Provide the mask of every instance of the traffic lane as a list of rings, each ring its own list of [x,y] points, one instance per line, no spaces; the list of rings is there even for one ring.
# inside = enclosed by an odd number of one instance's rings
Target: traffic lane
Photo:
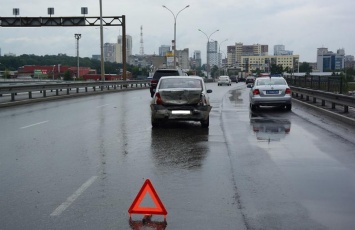
[[[2,227],[11,228],[46,229],[55,227],[62,228],[95,229],[103,227],[112,228],[129,229],[127,210],[145,179],[150,177],[169,212],[168,221],[170,229],[181,229],[182,225],[196,229],[205,229],[211,226],[227,228],[243,225],[233,197],[233,189],[227,189],[231,179],[204,166],[205,161],[212,167],[217,162],[222,171],[227,170],[221,162],[224,158],[208,152],[209,145],[205,141],[209,134],[196,123],[185,122],[153,133],[150,123],[149,98],[142,92],[135,94],[129,92],[110,96],[91,97],[58,102],[46,103],[32,107],[20,107],[13,110],[1,110],[2,122],[8,124],[8,134],[2,136],[6,159],[4,164],[9,166],[1,169],[1,177],[6,179],[2,191],[9,199],[2,201],[1,212],[3,218]],[[214,134],[212,140],[223,143],[220,135]],[[174,147],[178,149],[166,157],[160,154],[168,152]],[[192,142],[186,145],[186,138],[192,138]],[[23,164],[19,166],[14,163],[16,159]],[[196,129],[201,131],[196,140]],[[168,141],[174,146],[164,146]],[[67,200],[75,199],[69,206]],[[27,133],[20,133],[25,126]],[[227,188],[214,191],[216,187]],[[158,148],[152,144],[152,139],[157,144]],[[206,222],[206,217],[215,216]],[[159,140],[169,134],[168,139]],[[211,160],[204,160],[211,154]],[[48,122],[42,123],[38,118]],[[13,136],[20,137],[16,141]],[[89,187],[82,189],[89,183]]]
[[[90,216],[86,222],[80,224],[80,228],[97,229],[98,226],[117,226],[121,229],[129,229],[127,210],[145,180],[149,177],[169,213],[167,217],[169,229],[184,229],[233,228],[237,226],[242,230],[244,225],[234,199],[234,193],[230,178],[230,172],[225,165],[225,157],[215,153],[225,153],[220,145],[224,146],[220,130],[212,135],[215,143],[211,145],[207,141],[210,135],[209,130],[201,129],[199,122],[175,122],[168,124],[157,130],[151,128],[149,109],[147,117],[142,111],[136,119],[126,119],[124,123],[129,127],[136,123],[140,124],[140,129],[133,131],[142,136],[133,135],[131,129],[127,130],[128,137],[125,142],[125,148],[123,161],[106,161],[105,180],[98,180],[98,183],[93,184],[90,189],[97,192],[83,194],[68,210],[74,209],[62,214],[55,224],[69,228],[78,223],[72,220],[80,217],[75,215],[75,208],[85,210],[85,215]],[[105,195],[105,199],[98,199],[99,190]],[[220,127],[218,120],[216,124],[211,122],[211,126]],[[133,219],[141,219],[141,216],[133,215]],[[144,132],[149,131],[149,136]]]
[[[29,106],[22,106],[14,108],[1,110],[1,122],[6,131],[1,133],[0,143],[2,147],[0,176],[2,180],[1,193],[7,199],[1,199],[0,212],[5,221],[0,222],[5,225],[5,229],[34,229],[50,227],[50,214],[71,194],[98,171],[97,167],[98,157],[98,145],[87,138],[86,133],[97,135],[94,131],[99,124],[96,113],[97,109],[93,109],[91,105],[83,106],[81,105],[93,100],[88,98],[77,100],[47,103]],[[46,123],[40,122],[45,119]],[[93,112],[93,116],[89,111]]]
[[[306,120],[299,113],[301,109],[295,104],[292,112],[271,108],[262,108],[255,114],[239,112],[237,108],[233,111],[236,102],[232,100],[225,100],[222,121],[229,145],[230,154],[237,187],[240,194],[241,203],[244,208],[242,212],[246,217],[247,223],[251,228],[276,229],[351,229],[355,227],[355,222],[352,218],[355,211],[354,204],[355,200],[353,196],[355,188],[353,181],[355,175],[354,171],[355,161],[353,153],[353,143],[318,124],[324,117],[311,116]],[[247,99],[247,92],[242,92],[242,98]],[[348,129],[344,129],[344,137]],[[246,122],[237,122],[237,120]]]

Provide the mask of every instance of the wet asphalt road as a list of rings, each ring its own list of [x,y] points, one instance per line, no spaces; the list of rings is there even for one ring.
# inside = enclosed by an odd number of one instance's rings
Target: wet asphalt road
[[[243,82],[219,88],[216,84],[207,84],[214,91],[210,96],[212,107],[209,129],[202,129],[198,123],[188,122],[171,123],[157,129],[152,129],[150,123],[149,90],[131,91],[0,109],[0,182],[0,229],[130,229],[128,209],[146,179],[150,179],[167,210],[167,229],[355,229],[355,130],[307,109],[295,102],[291,112],[276,109],[264,108],[251,115],[248,106],[248,90]],[[141,221],[142,215],[132,215],[134,221]],[[153,221],[162,221],[163,217],[153,215]],[[152,205],[148,197],[142,205]]]

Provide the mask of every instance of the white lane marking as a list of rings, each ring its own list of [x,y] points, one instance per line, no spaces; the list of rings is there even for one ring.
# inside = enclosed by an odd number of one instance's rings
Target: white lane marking
[[[66,201],[64,202],[53,211],[50,215],[51,216],[58,216],[70,206],[85,190],[97,179],[97,176],[93,176],[87,181],[77,190],[69,197],[68,197]]]
[[[23,129],[38,125],[45,123],[49,122],[48,121],[45,121],[37,123],[22,127],[19,129]]]
[[[108,106],[110,104],[104,104],[106,105],[97,106],[97,108]]]

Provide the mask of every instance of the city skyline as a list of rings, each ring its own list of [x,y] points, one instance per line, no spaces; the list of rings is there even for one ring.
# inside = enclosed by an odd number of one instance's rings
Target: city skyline
[[[197,29],[202,29],[208,35],[218,29],[219,31],[211,35],[211,40],[219,41],[228,40],[221,45],[221,51],[226,52],[226,47],[240,42],[246,44],[267,44],[269,48],[269,54],[272,54],[272,46],[280,44],[284,45],[295,54],[300,55],[300,61],[315,62],[317,58],[317,49],[323,47],[329,48],[329,50],[345,49],[346,55],[355,55],[355,48],[352,42],[355,32],[347,28],[352,28],[353,17],[350,12],[355,3],[343,0],[339,0],[336,5],[328,0],[321,0],[307,1],[303,0],[277,1],[272,0],[235,1],[227,0],[222,2],[208,1],[174,1],[170,2],[156,1],[142,2],[139,6],[135,3],[128,1],[117,2],[112,0],[103,0],[103,16],[126,16],[127,34],[132,35],[132,46],[133,54],[140,54],[141,25],[143,28],[144,54],[159,54],[159,46],[164,45],[171,45],[174,35],[173,31],[174,19],[172,13],[162,7],[163,3],[176,14],[187,5],[191,5],[178,14],[176,32],[177,50],[190,49],[190,56],[196,50],[200,50],[202,62],[206,63],[206,51],[207,37]],[[79,27],[71,28],[65,27],[47,28],[7,28],[1,27],[0,44],[2,55],[10,53],[16,54],[55,55],[61,52],[71,56],[76,56],[74,33],[81,33],[80,46],[80,57],[89,57],[100,53],[99,27]],[[88,16],[99,16],[99,2],[95,0],[69,2],[65,0],[60,2],[52,0],[35,0],[30,2],[22,0],[4,0],[0,12],[1,17],[13,17],[12,8],[20,8],[20,17],[47,17],[47,7],[54,7],[54,16],[81,16],[80,11],[81,7],[88,7]],[[117,37],[122,34],[120,27],[104,27],[104,43],[116,43]]]

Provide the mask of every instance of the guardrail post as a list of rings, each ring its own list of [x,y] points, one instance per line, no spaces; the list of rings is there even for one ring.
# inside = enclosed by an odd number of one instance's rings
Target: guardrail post
[[[344,106],[344,113],[348,113],[349,111],[349,107],[348,106]]]
[[[85,92],[88,92],[88,87],[85,87]]]
[[[336,104],[334,103],[332,103],[332,109],[335,109]]]
[[[76,91],[76,93],[79,93],[79,88],[77,86]]]
[[[11,93],[11,101],[15,101],[15,93]]]
[[[56,96],[60,95],[59,94],[59,90],[57,88],[56,90]]]
[[[43,90],[43,97],[46,97],[46,90]]]
[[[307,76],[305,74],[304,79],[304,87],[307,88]]]
[[[93,87],[93,91],[96,91],[96,87],[94,85]]]
[[[32,92],[31,91],[27,92],[29,93],[29,99],[32,99]]]
[[[322,100],[322,104],[320,105],[325,106],[325,100]]]
[[[342,82],[343,82],[341,75],[340,77],[340,94],[344,93],[343,92],[343,87],[341,86],[343,86]]]
[[[317,101],[316,97],[313,97],[313,103],[316,103]]]
[[[71,88],[67,88],[67,95],[69,95],[70,89]]]
[[[309,96],[307,94],[306,99],[306,101],[309,101]]]

